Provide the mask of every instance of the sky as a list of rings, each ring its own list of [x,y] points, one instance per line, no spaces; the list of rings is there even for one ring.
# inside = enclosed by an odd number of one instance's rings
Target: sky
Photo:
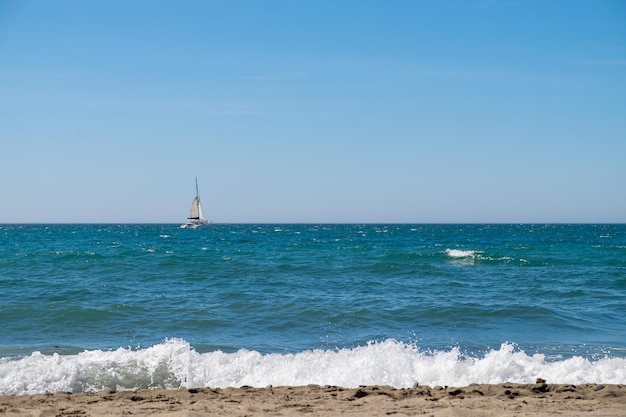
[[[626,223],[626,0],[378,0],[158,1],[0,0],[0,223],[181,223],[187,219],[198,179],[205,215],[216,223]]]

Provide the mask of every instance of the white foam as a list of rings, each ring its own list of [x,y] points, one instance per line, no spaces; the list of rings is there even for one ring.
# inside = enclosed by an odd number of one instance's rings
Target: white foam
[[[454,263],[468,264],[472,264],[476,261],[485,261],[489,262],[493,261],[500,262],[510,262],[515,261],[515,258],[508,256],[496,256],[487,254],[481,251],[473,250],[447,249],[445,251],[446,255],[453,259]],[[527,262],[520,258],[521,263]]]
[[[605,358],[596,360],[574,357],[549,363],[542,354],[529,355],[510,344],[503,344],[499,349],[490,351],[481,357],[463,356],[458,348],[423,353],[416,345],[389,340],[349,349],[329,350],[311,350],[293,354],[264,354],[244,349],[234,353],[214,352],[198,353],[184,340],[172,339],[146,349],[135,350],[122,348],[111,351],[86,351],[76,355],[44,355],[37,352],[18,360],[0,359],[0,395],[17,395],[64,391],[79,392],[111,389],[126,390],[143,388],[239,387],[245,385],[256,387],[311,384],[356,387],[360,385],[386,385],[400,388],[413,386],[415,382],[425,385],[465,386],[474,383],[500,383],[504,382],[533,383],[537,377],[547,379],[549,383],[609,383],[626,384],[626,358]]]
[[[453,258],[463,258],[474,257],[476,253],[476,251],[472,250],[466,250],[450,249],[446,249],[446,251],[445,251],[447,255]]]

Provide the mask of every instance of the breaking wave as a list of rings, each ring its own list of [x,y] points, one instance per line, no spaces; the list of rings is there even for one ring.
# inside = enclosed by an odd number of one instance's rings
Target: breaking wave
[[[85,351],[75,355],[44,354],[37,352],[25,357],[0,359],[0,395],[20,395],[63,391],[70,392],[88,392],[104,390],[128,390],[144,388],[158,388],[171,389],[201,387],[231,387],[250,386],[255,387],[316,384],[321,385],[334,385],[352,388],[362,385],[385,385],[400,388],[413,386],[416,382],[422,385],[466,386],[472,383],[500,383],[504,382],[533,383],[539,376],[551,383],[579,384],[584,383],[626,383],[626,358],[605,358],[591,360],[577,356],[557,361],[547,361],[543,354],[529,355],[512,344],[505,343],[481,356],[464,355],[457,347],[448,350],[422,351],[417,346],[392,340],[368,344],[350,349],[326,350],[309,350],[293,354],[265,354],[243,349],[233,353],[218,351],[199,353],[184,340],[171,339],[151,347],[137,350],[128,348],[106,351],[97,350]]]

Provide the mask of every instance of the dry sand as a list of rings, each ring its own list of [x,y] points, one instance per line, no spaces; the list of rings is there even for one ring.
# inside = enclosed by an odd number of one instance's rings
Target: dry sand
[[[149,390],[71,394],[67,393],[15,396],[0,396],[0,415],[41,417],[68,416],[249,416],[399,416],[462,416],[466,417],[481,416],[590,416],[626,417],[626,385],[597,385],[503,384],[495,385],[473,385],[461,388],[441,387],[415,387],[411,389],[397,389],[381,386],[370,386],[354,389],[326,386],[247,388],[249,387],[220,389],[205,388],[178,390]]]

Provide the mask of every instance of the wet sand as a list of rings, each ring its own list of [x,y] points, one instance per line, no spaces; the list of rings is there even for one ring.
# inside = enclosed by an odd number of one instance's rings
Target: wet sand
[[[94,393],[61,393],[17,396],[0,396],[0,415],[43,417],[66,416],[228,416],[236,417],[277,416],[365,416],[425,416],[444,417],[448,416],[484,417],[521,416],[626,417],[626,385],[594,384],[577,385],[525,384],[504,383],[495,385],[473,385],[461,388],[447,387],[416,387],[409,389],[398,389],[382,386],[371,386],[349,389],[332,386],[316,386],[251,388],[247,387],[218,389],[205,388],[174,390],[105,391]]]

